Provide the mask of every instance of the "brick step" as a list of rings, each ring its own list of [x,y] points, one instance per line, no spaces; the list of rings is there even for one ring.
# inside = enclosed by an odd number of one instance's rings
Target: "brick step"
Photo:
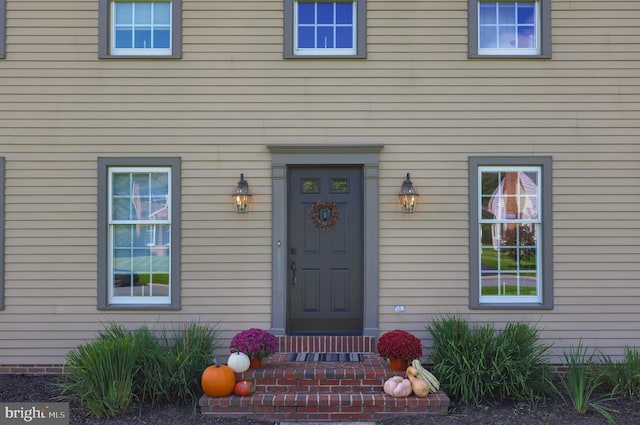
[[[253,396],[241,397],[233,395],[227,397],[213,398],[204,395],[200,401],[201,412],[206,415],[227,417],[250,416],[261,419],[279,421],[285,420],[308,421],[375,420],[391,416],[398,416],[410,414],[426,414],[437,415],[446,414],[449,404],[449,398],[442,392],[431,394],[425,398],[419,398],[413,395],[405,398],[396,398],[386,395],[383,390],[383,383],[392,376],[405,374],[390,370],[387,362],[374,353],[364,354],[364,362],[287,362],[287,353],[279,353],[263,361],[263,367],[235,375],[238,380],[248,380],[256,383],[256,392]]]
[[[356,393],[352,392],[328,393],[306,393],[302,392],[271,394],[257,393],[252,396],[240,397],[235,395],[217,398],[209,398],[200,401],[201,412],[206,415],[221,417],[231,417],[250,416],[257,419],[279,421],[323,421],[332,422],[344,420],[362,420],[373,421],[391,417],[398,417],[406,415],[443,415],[447,413],[449,402],[448,396],[441,392],[422,398],[413,396],[398,398],[391,397],[380,391],[373,393]]]
[[[263,368],[252,370],[236,375],[237,380],[248,380],[254,383],[257,391],[271,394],[299,392],[331,392],[335,391],[348,392],[364,392],[368,393],[380,391],[385,381],[391,377],[402,373],[391,370],[382,363],[377,355],[365,355],[364,362],[286,362],[286,354],[279,354],[268,360]],[[286,364],[290,367],[277,367]]]

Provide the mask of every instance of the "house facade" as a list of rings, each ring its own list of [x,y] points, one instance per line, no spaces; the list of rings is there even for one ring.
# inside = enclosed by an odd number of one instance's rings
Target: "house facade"
[[[443,314],[457,314],[477,323],[523,321],[535,324],[555,357],[579,341],[615,358],[640,343],[640,4],[636,1],[502,0],[336,0],[256,0],[249,2],[209,0],[78,0],[56,1],[0,0],[0,172],[1,196],[0,366],[62,364],[68,351],[93,338],[108,324],[168,326],[194,321],[217,325],[225,347],[236,332],[256,326],[280,335],[377,335],[401,327],[430,345],[427,323]],[[400,191],[407,179],[415,190],[415,208],[404,211]],[[240,181],[247,183],[250,197],[232,196]]]

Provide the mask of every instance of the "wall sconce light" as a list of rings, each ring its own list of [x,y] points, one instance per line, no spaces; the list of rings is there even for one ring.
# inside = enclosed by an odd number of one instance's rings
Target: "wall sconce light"
[[[400,198],[402,206],[402,213],[413,213],[414,211],[417,198],[419,195],[414,188],[410,179],[410,175],[408,172],[406,178],[403,183],[400,191],[398,195]]]
[[[248,212],[249,202],[251,195],[249,188],[248,182],[244,179],[244,175],[242,172],[237,186],[234,190],[232,194],[233,200],[235,207],[236,212],[240,214]]]

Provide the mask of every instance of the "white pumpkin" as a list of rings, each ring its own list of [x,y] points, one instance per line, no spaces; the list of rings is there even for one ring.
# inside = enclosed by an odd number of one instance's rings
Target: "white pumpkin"
[[[245,372],[249,369],[250,365],[250,361],[249,357],[245,354],[240,352],[230,354],[227,364],[234,372],[239,373]]]

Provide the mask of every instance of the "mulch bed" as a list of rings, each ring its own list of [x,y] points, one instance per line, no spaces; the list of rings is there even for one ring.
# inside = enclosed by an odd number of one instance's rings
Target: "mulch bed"
[[[454,407],[448,415],[437,417],[421,415],[385,419],[381,425],[423,425],[436,424],[453,425],[472,424],[487,425],[491,424],[510,425],[587,425],[609,424],[604,418],[594,412],[583,415],[576,413],[565,404],[561,398],[553,398],[533,406],[508,402],[476,408]],[[266,425],[274,422],[256,420],[249,417],[229,419],[203,417],[195,406],[162,406],[161,407],[137,406],[131,413],[113,418],[97,418],[87,415],[79,408],[71,406],[70,425],[123,425],[127,424],[150,425],[196,425],[217,424],[240,425]],[[0,402],[34,402],[53,401],[59,393],[54,384],[57,376],[0,375]],[[619,411],[614,415],[619,425],[640,425],[640,399],[623,398],[603,403],[608,407]]]

